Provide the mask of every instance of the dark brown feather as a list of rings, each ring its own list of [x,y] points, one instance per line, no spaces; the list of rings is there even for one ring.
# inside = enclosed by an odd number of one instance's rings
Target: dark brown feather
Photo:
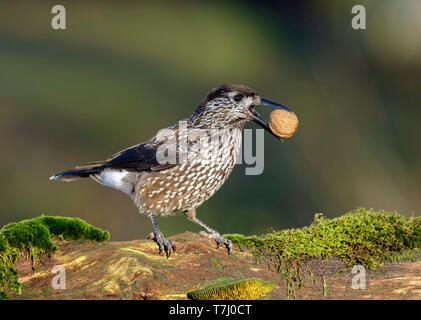
[[[204,107],[207,103],[229,92],[235,91],[246,96],[252,96],[256,94],[252,89],[244,85],[240,84],[234,84],[230,83],[228,84],[223,84],[219,86],[212,89],[205,98],[201,101],[200,106],[200,107]]]

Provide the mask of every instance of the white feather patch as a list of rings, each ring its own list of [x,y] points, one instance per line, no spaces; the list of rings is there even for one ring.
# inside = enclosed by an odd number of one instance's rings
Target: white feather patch
[[[94,180],[104,185],[121,191],[126,193],[130,192],[132,188],[131,184],[122,180],[127,176],[128,172],[129,171],[123,170],[106,169],[94,177]]]

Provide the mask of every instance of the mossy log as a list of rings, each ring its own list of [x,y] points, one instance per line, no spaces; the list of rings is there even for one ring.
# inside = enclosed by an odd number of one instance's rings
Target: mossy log
[[[21,294],[8,293],[10,299],[175,299],[188,299],[187,292],[205,288],[216,279],[226,277],[234,279],[257,278],[275,283],[274,288],[262,299],[284,299],[293,297],[297,299],[345,299],[366,298],[421,299],[421,261],[389,264],[385,264],[376,271],[367,271],[367,290],[353,290],[351,286],[354,273],[338,259],[312,259],[308,266],[314,274],[313,282],[308,278],[303,286],[293,288],[293,293],[280,272],[274,265],[262,260],[258,264],[254,255],[235,247],[233,254],[228,256],[225,250],[217,248],[212,240],[187,232],[170,238],[178,244],[177,250],[168,260],[164,254],[159,255],[155,242],[144,240],[98,243],[80,240],[71,242],[58,239],[53,239],[58,248],[54,254],[32,270],[31,261],[22,256],[16,264],[20,279],[23,285]],[[56,264],[64,267],[66,279],[66,289],[53,289],[52,282],[56,274],[51,272]]]
[[[3,276],[15,290],[5,290],[10,299],[186,299],[190,298],[201,299],[253,299],[421,299],[421,262],[419,254],[420,219],[406,219],[394,213],[375,212],[358,210],[331,221],[317,216],[311,227],[276,232],[258,237],[230,235],[235,244],[232,255],[228,255],[224,248],[217,249],[214,240],[189,232],[169,237],[177,243],[177,251],[167,259],[165,254],[159,254],[157,245],[151,240],[138,240],[118,242],[107,241],[108,233],[77,220],[37,218],[36,232],[49,237],[18,239],[22,231],[33,224],[33,220],[7,226],[0,233],[0,263],[11,270],[7,273],[0,272],[0,284]],[[353,263],[366,265],[366,289],[352,289],[352,279],[356,275],[351,272]],[[65,288],[56,288],[53,284],[58,274],[54,273],[58,265],[65,278]],[[36,254],[28,252],[27,246],[36,248]],[[38,260],[34,266],[34,256]],[[26,244],[20,249],[23,240]],[[15,264],[10,264],[12,258]]]

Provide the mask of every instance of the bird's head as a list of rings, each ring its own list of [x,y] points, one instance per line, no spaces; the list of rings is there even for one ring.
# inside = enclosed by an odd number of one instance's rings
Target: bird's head
[[[259,105],[282,109],[292,112],[294,112],[286,107],[262,97],[249,87],[239,84],[224,84],[211,90],[201,102],[199,106],[192,115],[193,122],[196,126],[211,128],[232,126],[242,128],[247,121],[252,121],[258,124],[273,135],[275,135],[254,107]]]

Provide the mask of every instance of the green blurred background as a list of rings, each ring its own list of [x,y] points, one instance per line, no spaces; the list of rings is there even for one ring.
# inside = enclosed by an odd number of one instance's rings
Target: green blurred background
[[[49,176],[88,161],[101,160],[121,149],[147,140],[159,130],[190,114],[209,90],[222,83],[235,82],[250,86],[263,96],[293,108],[301,121],[296,135],[282,143],[265,133],[265,170],[260,176],[245,176],[245,165],[238,165],[221,190],[198,210],[199,218],[223,233],[262,233],[268,230],[302,226],[310,223],[315,212],[323,212],[331,218],[359,206],[396,210],[405,215],[419,215],[421,200],[420,124],[421,108],[421,0],[324,1],[253,2],[243,1],[155,1],[151,2],[105,1],[20,1],[0,3],[0,225],[44,214],[80,217],[95,225],[109,230],[113,240],[142,238],[152,230],[149,219],[139,214],[129,198],[122,193],[99,185],[89,179],[68,183],[48,181]],[[200,230],[181,215],[157,220],[166,235]],[[351,9],[354,4],[364,4],[367,10],[367,31],[356,31],[351,28]],[[51,7],[60,3],[67,8],[67,31],[56,31],[51,28]]]

